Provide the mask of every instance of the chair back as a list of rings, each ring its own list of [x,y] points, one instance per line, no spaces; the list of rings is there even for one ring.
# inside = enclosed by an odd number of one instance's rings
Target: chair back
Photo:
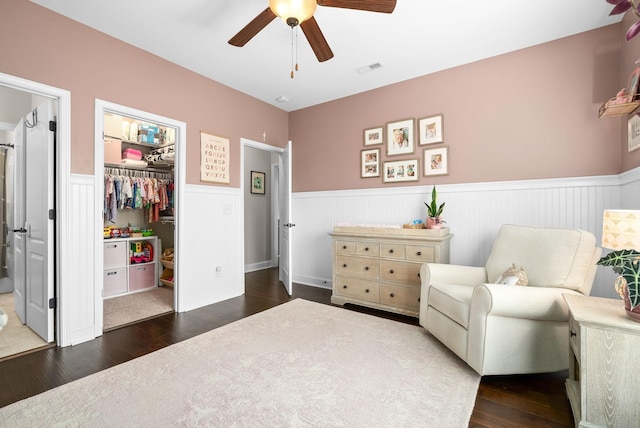
[[[602,250],[596,247],[596,238],[592,233],[577,229],[545,228],[514,225],[503,225],[499,231],[486,264],[488,280],[492,282],[501,276],[505,270],[515,263],[517,268],[523,267],[528,277],[528,286],[547,287],[560,287],[574,290],[586,295],[590,293],[597,267],[596,263]]]

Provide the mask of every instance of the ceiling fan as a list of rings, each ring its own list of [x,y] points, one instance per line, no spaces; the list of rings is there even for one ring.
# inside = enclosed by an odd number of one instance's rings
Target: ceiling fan
[[[396,0],[269,0],[269,6],[227,42],[233,46],[242,47],[274,19],[279,16],[292,28],[300,26],[313,51],[320,62],[327,61],[334,56],[313,15],[317,5],[323,6],[383,13],[392,13],[396,4]]]

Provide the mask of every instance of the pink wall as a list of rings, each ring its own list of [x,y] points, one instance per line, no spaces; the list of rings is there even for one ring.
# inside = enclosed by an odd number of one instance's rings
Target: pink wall
[[[629,42],[626,41],[626,33],[628,29],[637,19],[633,13],[628,12],[625,16],[620,27],[620,32],[619,37],[622,42],[622,50],[620,62],[620,82],[617,89],[619,89],[627,86],[629,76],[635,68],[640,66],[640,64],[635,64],[636,60],[640,59],[640,36],[637,36]],[[622,171],[627,171],[640,166],[640,149],[628,153],[627,124],[629,116],[622,116],[620,117],[611,119],[619,124],[621,131],[621,152]]]
[[[289,134],[293,144],[293,191],[309,191],[450,183],[462,183],[615,174],[621,172],[620,148],[621,130],[618,120],[598,119],[599,106],[619,89],[620,26],[614,25],[596,30],[418,78],[291,113]],[[416,183],[383,184],[381,178],[360,178],[360,154],[363,147],[363,129],[381,126],[390,121],[429,116],[444,113],[444,144],[450,149],[450,172],[449,176],[423,177]],[[422,169],[422,150],[443,145],[418,146],[415,155],[386,157],[384,146],[380,146],[383,160],[419,159]]]
[[[25,0],[2,0],[0,10],[0,72],[71,91],[72,112],[71,147],[71,168],[74,173],[94,174],[94,106],[96,98],[187,122],[187,183],[199,183],[200,135],[202,131],[229,138],[231,147],[231,187],[240,187],[240,137],[261,141],[263,129],[270,135],[270,144],[283,147],[288,140],[288,113],[131,46]]]

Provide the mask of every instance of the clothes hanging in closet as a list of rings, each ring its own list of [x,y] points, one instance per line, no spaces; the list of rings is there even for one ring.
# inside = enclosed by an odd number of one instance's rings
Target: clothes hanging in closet
[[[104,179],[105,187],[104,214],[107,220],[113,223],[117,222],[118,210],[127,209],[143,209],[145,219],[151,223],[160,221],[160,212],[174,207],[173,193],[174,183],[171,178],[133,176],[110,173],[104,173]],[[167,174],[157,174],[163,176]]]

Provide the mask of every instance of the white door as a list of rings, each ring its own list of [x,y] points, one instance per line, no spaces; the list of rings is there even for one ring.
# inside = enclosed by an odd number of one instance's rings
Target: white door
[[[26,324],[46,341],[51,343],[54,339],[54,305],[50,304],[54,296],[54,271],[53,267],[54,229],[53,211],[54,207],[54,166],[53,157],[55,149],[55,131],[53,101],[49,100],[40,105],[36,110],[37,114],[31,113],[25,119],[25,141],[24,145],[25,161],[25,186],[24,190],[26,197],[24,230],[26,269]]]
[[[291,250],[292,227],[296,225],[292,223],[291,214],[291,161],[292,143],[289,141],[280,157],[279,180],[280,221],[280,253],[279,278],[283,283],[289,295],[292,295]]]
[[[25,270],[26,266],[25,251],[25,235],[21,231],[25,223],[25,217],[24,213],[25,205],[25,177],[24,158],[24,119],[21,119],[14,131],[14,149],[15,153],[14,164],[13,220],[8,225],[13,235],[12,245],[11,249],[13,262],[9,268],[10,269],[9,276],[13,278],[14,284],[14,305],[17,315],[22,323],[26,325],[26,283]]]

